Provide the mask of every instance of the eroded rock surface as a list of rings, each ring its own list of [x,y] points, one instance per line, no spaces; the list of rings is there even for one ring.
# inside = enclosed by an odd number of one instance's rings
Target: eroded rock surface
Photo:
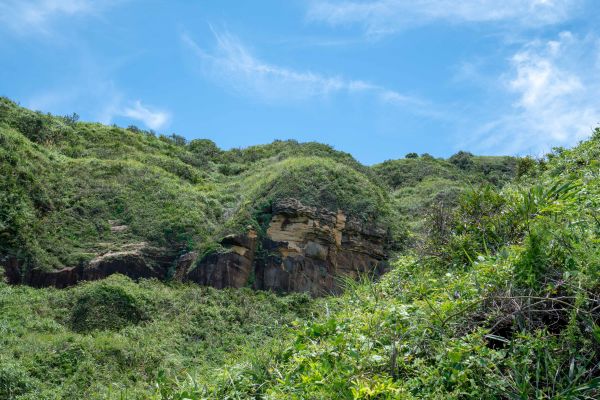
[[[250,284],[257,289],[286,292],[295,291],[309,292],[314,295],[320,295],[339,292],[340,287],[339,280],[342,276],[356,277],[361,274],[380,275],[386,269],[385,250],[386,231],[382,227],[366,224],[354,219],[348,219],[342,211],[333,212],[313,207],[308,207],[293,199],[284,199],[272,205],[272,217],[264,238],[259,242],[254,231],[224,240],[225,252],[211,254],[199,262],[194,270],[189,273],[187,278],[198,283],[218,287],[241,287]],[[258,247],[262,251],[257,255]]]
[[[4,263],[6,277],[9,283],[16,284],[22,283],[37,287],[53,286],[59,288],[71,286],[82,280],[95,280],[103,278],[115,273],[119,273],[128,276],[133,279],[148,278],[164,279],[176,259],[174,255],[163,249],[154,248],[144,243],[134,243],[119,251],[105,253],[95,258],[88,263],[59,270],[51,271],[40,269],[23,269],[16,259],[10,257]]]
[[[271,218],[265,233],[261,239],[255,230],[249,229],[243,234],[228,236],[222,239],[220,250],[203,257],[194,252],[184,254],[152,247],[144,243],[131,244],[118,251],[107,252],[82,265],[55,271],[45,271],[41,269],[24,269],[14,257],[0,260],[5,270],[6,279],[13,284],[25,283],[36,287],[53,286],[61,288],[73,285],[79,281],[100,279],[115,273],[120,273],[135,279],[144,278],[175,279],[218,288],[251,286],[256,289],[284,292],[308,292],[315,296],[340,292],[340,278],[347,277],[355,278],[363,273],[376,277],[385,271],[387,265],[385,259],[386,230],[380,226],[347,217],[342,211],[334,212],[304,205],[293,199],[284,199],[274,203],[270,211]]]
[[[238,288],[246,286],[253,271],[253,267],[255,259],[255,253],[257,245],[257,235],[255,231],[251,230],[244,234],[227,236],[220,242],[225,251],[213,253],[203,258],[192,270],[188,272],[184,279],[193,281],[200,284],[217,288],[233,287]]]

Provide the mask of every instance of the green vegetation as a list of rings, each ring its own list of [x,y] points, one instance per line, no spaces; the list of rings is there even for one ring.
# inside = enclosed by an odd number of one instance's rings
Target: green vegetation
[[[396,226],[386,191],[369,168],[361,165],[349,155],[322,144],[278,141],[268,145],[222,151],[209,140],[194,140],[189,143],[177,135],[166,137],[132,127],[125,129],[81,122],[74,117],[56,117],[27,110],[4,98],[0,98],[0,173],[5,178],[0,181],[0,256],[12,255],[25,262],[27,268],[59,269],[66,266],[75,266],[108,251],[118,251],[129,245],[142,242],[182,252],[198,249],[202,251],[213,248],[224,235],[242,231],[249,225],[260,226],[257,218],[272,201],[284,197],[295,197],[307,205],[325,207],[335,211],[340,208],[358,217],[381,221],[401,233],[401,227]],[[112,230],[113,225],[126,226],[126,230]]]
[[[225,234],[260,225],[271,201],[292,196],[309,205],[344,210],[366,221],[376,220],[387,225],[394,254],[391,271],[379,281],[346,281],[343,295],[316,299],[299,294],[283,296],[246,289],[222,290],[151,280],[132,281],[119,275],[62,290],[0,285],[0,399],[247,399],[590,399],[600,397],[600,131],[573,149],[556,149],[542,160],[475,156],[461,151],[447,160],[409,153],[405,159],[388,161],[371,167],[362,166],[348,155],[316,143],[282,142],[223,152],[207,139],[187,142],[179,136],[159,137],[133,127],[125,129],[78,122],[76,116],[54,117],[27,111],[4,99],[0,100],[0,257],[14,254],[34,267],[57,268],[86,260],[106,249],[116,249],[141,241],[182,250],[210,248]],[[116,223],[129,226],[124,232],[110,229]]]
[[[394,262],[394,268],[379,282],[348,282],[343,296],[318,300],[313,307],[322,311],[317,316],[292,327],[286,347],[275,356],[237,364],[232,383],[208,382],[196,389],[188,382],[179,383],[180,390],[164,392],[164,398],[209,398],[211,393],[218,392],[222,398],[313,399],[345,398],[366,399],[530,399],[591,399],[600,396],[600,326],[600,297],[598,293],[600,273],[600,223],[597,216],[600,209],[600,135],[599,128],[592,139],[571,150],[559,149],[543,162],[536,162],[520,180],[496,189],[490,186],[465,190],[448,219],[449,229],[431,233],[424,241],[437,241],[438,254],[404,254]],[[256,380],[255,367],[267,363],[267,372]]]
[[[155,281],[134,282],[123,276],[113,275],[105,280],[82,284],[74,288],[61,290],[0,285],[0,398],[39,399],[127,398],[146,399],[152,396],[160,398],[155,383],[161,379],[163,391],[176,384],[166,378],[193,376],[208,382],[215,382],[221,368],[245,360],[267,356],[289,332],[283,328],[299,318],[308,318],[311,314],[311,300],[305,295],[297,294],[280,297],[266,292],[254,292],[249,289],[233,290],[219,290],[191,285],[168,285]]]
[[[434,158],[426,153],[420,157],[415,153],[408,153],[405,159],[389,160],[373,166],[373,171],[391,190],[391,203],[403,226],[407,227],[411,234],[407,241],[413,247],[423,247],[422,238],[430,235],[431,220],[436,219],[442,224],[447,216],[458,204],[461,193],[471,188],[489,185],[499,188],[514,178],[519,160],[513,157],[474,156],[465,152],[459,152],[447,160]]]

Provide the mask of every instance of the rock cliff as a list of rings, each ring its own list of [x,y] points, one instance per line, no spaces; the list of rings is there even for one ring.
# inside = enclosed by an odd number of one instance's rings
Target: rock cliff
[[[355,278],[362,274],[377,276],[384,272],[386,267],[386,230],[376,224],[366,223],[346,216],[342,211],[334,212],[304,205],[295,199],[284,199],[275,202],[270,209],[271,218],[264,234],[260,236],[253,228],[242,234],[227,236],[221,240],[221,250],[200,258],[196,252],[179,255],[164,249],[153,248],[144,243],[137,243],[117,252],[110,252],[100,255],[88,263],[56,271],[25,270],[14,257],[3,260],[7,280],[13,284],[23,283],[38,287],[47,286],[66,287],[83,280],[100,279],[114,273],[121,273],[134,279],[145,278],[165,279],[172,276],[178,280],[195,282],[199,284],[218,288],[251,286],[256,289],[283,292],[308,292],[314,296],[340,292],[340,277]]]
[[[285,292],[296,291],[320,295],[339,292],[339,277],[346,276],[354,278],[361,274],[380,275],[386,269],[385,250],[386,231],[381,226],[366,224],[348,217],[341,211],[335,212],[306,206],[293,199],[285,199],[273,203],[271,211],[271,218],[263,238],[259,240],[255,231],[240,235],[225,238],[222,243],[226,251],[212,254],[199,261],[194,269],[187,274],[185,278],[201,284],[219,287],[242,287],[250,284],[257,289]]]
[[[121,251],[109,252],[99,255],[88,263],[52,271],[40,269],[26,269],[17,259],[9,257],[3,262],[6,278],[10,284],[26,284],[36,287],[42,287],[53,286],[59,288],[71,286],[82,280],[95,280],[104,278],[112,274],[118,273],[128,276],[133,279],[148,278],[166,279],[172,267],[177,260],[175,255],[166,250],[149,246],[145,243],[136,243],[124,247]]]

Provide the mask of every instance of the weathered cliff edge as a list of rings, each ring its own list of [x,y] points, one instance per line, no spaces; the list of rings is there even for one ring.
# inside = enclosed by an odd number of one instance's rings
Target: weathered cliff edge
[[[17,260],[10,258],[4,259],[5,274],[8,281],[14,284],[23,283],[38,287],[47,286],[66,287],[83,280],[100,279],[114,273],[121,273],[134,279],[145,278],[165,279],[171,277],[183,281],[190,281],[217,288],[250,286],[256,289],[283,292],[308,292],[314,296],[340,292],[340,277],[346,276],[354,278],[364,273],[374,277],[381,275],[387,267],[385,247],[386,241],[386,230],[378,225],[349,218],[341,211],[336,212],[305,206],[295,199],[282,199],[272,205],[270,222],[262,238],[253,230],[223,238],[221,242],[222,250],[200,258],[194,251],[180,256],[171,252],[151,247],[141,243],[119,252],[108,253],[98,257],[87,264],[55,271],[45,271],[39,270],[23,271]]]

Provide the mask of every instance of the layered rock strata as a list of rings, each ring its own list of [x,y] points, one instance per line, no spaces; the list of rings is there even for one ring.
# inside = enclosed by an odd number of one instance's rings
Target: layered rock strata
[[[224,244],[227,251],[213,254],[201,260],[186,278],[199,283],[217,287],[242,287],[250,284],[257,289],[284,292],[308,292],[314,295],[319,295],[340,292],[340,280],[343,276],[354,278],[361,274],[377,276],[384,272],[387,265],[385,249],[386,230],[379,226],[369,224],[347,217],[342,211],[334,212],[313,207],[308,207],[293,199],[285,199],[274,203],[271,210],[272,215],[265,237],[258,242],[256,232],[250,230],[247,234],[229,238]]]
[[[143,278],[174,279],[193,282],[217,288],[237,288],[250,286],[256,289],[283,292],[307,292],[315,296],[340,292],[342,277],[355,278],[362,274],[377,277],[386,270],[386,231],[383,227],[348,217],[341,211],[335,212],[306,206],[294,199],[284,199],[274,203],[270,209],[271,218],[265,233],[261,238],[254,229],[241,234],[228,236],[222,239],[220,250],[200,258],[195,251],[182,255],[162,249],[153,248],[144,243],[135,244],[116,252],[108,252],[97,257],[88,263],[55,271],[45,271],[38,269],[24,269],[16,259],[8,257],[1,261],[4,266],[6,279],[13,284],[23,283],[38,287],[47,286],[66,287],[83,280],[100,279],[114,273],[120,273],[135,279]]]
[[[50,271],[36,268],[32,269],[25,269],[15,258],[9,257],[3,262],[6,276],[9,283],[16,284],[26,284],[36,287],[42,287],[53,286],[59,288],[71,286],[80,281],[101,279],[113,274],[118,273],[128,276],[133,279],[148,278],[164,279],[172,267],[176,257],[163,249],[156,248],[149,246],[145,243],[136,243],[126,247],[120,251],[108,252],[100,255],[87,263],[76,266]]]

